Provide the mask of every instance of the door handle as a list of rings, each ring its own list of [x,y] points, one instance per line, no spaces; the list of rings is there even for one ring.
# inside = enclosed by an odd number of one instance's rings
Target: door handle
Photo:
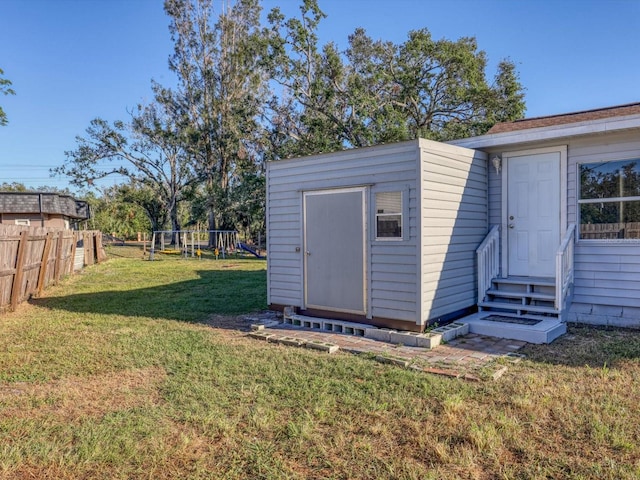
[[[311,254],[311,252],[307,250],[306,252],[305,250],[305,254],[308,256],[312,255]]]
[[[514,224],[508,224],[508,228],[512,229],[516,226]]]

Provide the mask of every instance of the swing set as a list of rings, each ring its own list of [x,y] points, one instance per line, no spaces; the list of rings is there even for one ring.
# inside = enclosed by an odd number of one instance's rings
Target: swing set
[[[234,230],[168,230],[166,231],[154,231],[152,236],[149,260],[154,260],[155,253],[171,254],[180,255],[185,258],[192,257],[196,257],[200,260],[202,253],[202,246],[208,246],[210,235],[214,242],[212,246],[216,259],[220,256],[224,259],[229,254],[236,252],[237,246],[240,245],[238,232]],[[156,250],[157,241],[159,244],[159,250]]]

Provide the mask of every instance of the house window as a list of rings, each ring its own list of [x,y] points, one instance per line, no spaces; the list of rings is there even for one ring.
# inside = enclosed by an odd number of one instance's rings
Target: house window
[[[24,226],[30,226],[30,220],[28,219],[15,219],[15,225]]]
[[[601,240],[606,239],[640,239],[640,159],[583,164],[579,165],[580,189],[578,201],[580,220],[580,238]]]
[[[375,194],[376,230],[376,239],[386,240],[389,239],[402,239],[402,192],[398,191],[392,192],[379,192]]]

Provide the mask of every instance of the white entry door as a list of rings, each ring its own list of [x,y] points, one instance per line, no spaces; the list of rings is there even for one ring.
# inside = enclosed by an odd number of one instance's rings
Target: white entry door
[[[555,276],[555,253],[560,241],[560,222],[561,212],[560,197],[561,157],[559,152],[544,153],[509,157],[507,161],[507,187],[506,219],[508,243],[508,274],[515,276]]]
[[[366,304],[365,217],[365,189],[361,188],[347,189],[305,193],[303,198],[304,210],[304,261],[305,283],[305,307],[359,314],[366,314]]]

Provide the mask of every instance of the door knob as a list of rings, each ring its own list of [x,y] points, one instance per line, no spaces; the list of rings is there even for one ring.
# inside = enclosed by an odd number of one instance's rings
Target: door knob
[[[514,224],[510,224],[509,223],[508,228],[512,229],[516,226]]]
[[[311,254],[311,252],[307,250],[306,252],[305,250],[305,254],[308,256],[312,255]]]

